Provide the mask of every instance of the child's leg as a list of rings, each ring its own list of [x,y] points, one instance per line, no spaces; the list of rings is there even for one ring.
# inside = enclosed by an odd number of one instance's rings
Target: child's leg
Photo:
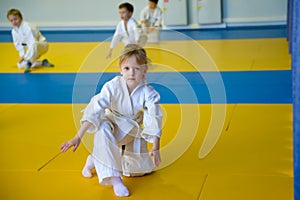
[[[95,168],[93,156],[92,158],[92,155],[89,155],[87,158],[86,163],[82,171],[82,175],[87,178],[93,177],[92,176],[91,171],[94,167]]]
[[[122,180],[121,175],[119,171],[107,166],[104,164],[95,159],[94,161],[95,165],[95,168],[98,175],[98,177],[100,184],[107,185],[112,185],[116,196],[129,196],[129,192],[127,188],[124,184]]]
[[[47,42],[35,42],[30,46],[29,46],[27,51],[24,57],[27,62],[29,61],[32,64],[42,55],[46,53],[48,50],[48,46]]]
[[[112,124],[112,123],[106,120],[103,120],[100,125],[99,130],[95,135],[94,140],[94,144],[93,155],[95,167],[98,177],[100,183],[107,185],[112,185],[116,196],[129,196],[129,191],[123,183],[121,176],[122,165],[121,164],[121,156],[120,151],[116,137],[116,133]]]
[[[159,28],[155,28],[153,31],[148,33],[148,43],[159,43],[160,39],[160,30]]]
[[[27,65],[26,61],[22,61],[20,64],[18,61],[17,65],[19,69],[25,69]]]
[[[26,64],[25,68],[24,73],[26,73],[30,72],[30,68],[31,68],[33,63],[43,54],[47,52],[48,48],[48,46],[47,42],[35,42],[30,46],[28,46],[28,49],[25,54],[24,57]]]
[[[47,59],[43,59],[42,61],[37,60],[33,63],[31,67],[33,68],[36,67],[54,67],[54,64],[50,63]]]
[[[33,62],[31,67],[33,68],[36,67],[41,67],[42,65],[42,61],[40,61],[36,60],[34,63]]]
[[[110,183],[113,187],[115,195],[118,196],[122,197],[123,196],[129,196],[129,192],[127,188],[124,184],[121,178],[119,177],[111,177],[109,178]]]

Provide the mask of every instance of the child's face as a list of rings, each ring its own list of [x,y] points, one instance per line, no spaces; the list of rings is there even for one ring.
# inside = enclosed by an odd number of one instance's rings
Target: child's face
[[[158,4],[153,3],[155,2],[149,1],[148,0],[148,5],[150,9],[155,9],[157,5]]]
[[[128,21],[132,15],[131,11],[130,13],[126,8],[123,8],[119,9],[119,14],[121,19],[125,21]]]
[[[9,22],[10,20],[11,25],[15,27],[19,27],[22,21],[21,17],[18,15],[9,15],[8,18]]]
[[[147,70],[147,66],[141,65],[138,64],[136,60],[135,56],[131,56],[122,63],[121,62],[120,71],[124,78],[128,87],[128,88],[133,90],[145,77]]]

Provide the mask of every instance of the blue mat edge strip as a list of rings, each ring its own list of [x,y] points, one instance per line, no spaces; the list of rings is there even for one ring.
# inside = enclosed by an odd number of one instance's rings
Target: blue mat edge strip
[[[231,27],[215,29],[183,29],[165,30],[161,30],[161,40],[207,40],[230,39],[242,39],[265,38],[286,38],[287,34],[286,25],[269,25],[271,26],[237,27]],[[110,41],[113,34],[115,30],[45,30],[41,30],[42,34],[47,38],[48,42],[97,42]],[[11,32],[8,30],[0,30],[0,42],[12,42]]]
[[[292,103],[292,91],[291,70],[278,70],[276,71],[251,71],[217,72],[182,72],[178,73],[170,72],[149,72],[147,76],[148,81],[162,95],[161,104],[233,104],[237,103],[250,104],[288,104]],[[119,73],[82,73],[78,74],[74,73],[36,74],[24,74],[4,73],[0,75],[0,88],[2,92],[0,99],[0,103],[72,103],[87,103],[94,94],[99,92],[103,84]]]

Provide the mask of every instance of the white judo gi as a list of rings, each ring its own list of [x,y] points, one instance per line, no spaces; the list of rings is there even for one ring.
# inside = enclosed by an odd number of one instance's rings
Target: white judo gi
[[[136,174],[140,174],[149,173],[153,170],[154,166],[153,162],[148,153],[147,142],[153,142],[153,136],[161,137],[161,126],[162,114],[159,104],[160,96],[152,87],[142,81],[130,95],[125,81],[122,76],[118,76],[105,84],[99,94],[95,95],[85,109],[81,122],[88,121],[94,125],[87,132],[95,132],[93,154],[94,162],[100,184],[106,184],[105,178],[124,175],[128,176]],[[125,145],[125,152],[121,155],[121,145]]]
[[[161,8],[157,6],[152,13],[148,5],[141,11],[140,15],[140,19],[142,20],[146,20],[146,27],[151,27],[155,26],[156,27],[161,27],[162,25],[162,20],[163,12]],[[159,28],[158,28],[149,33],[148,31],[148,42],[159,42],[160,38],[160,32]]]
[[[127,25],[127,32],[126,30],[124,20],[120,21],[117,26],[111,42],[110,48],[114,48],[119,41],[123,42],[125,47],[128,44],[136,44],[136,40],[140,42],[140,46],[144,46],[146,44],[147,40],[147,39],[146,35],[144,35],[138,25],[137,21],[133,18],[132,17],[128,20]]]
[[[41,34],[37,27],[25,21],[22,21],[19,27],[13,27],[12,32],[13,41],[15,46],[19,53],[20,57],[24,56],[25,60],[29,61],[33,64],[32,67],[39,66],[41,65],[41,62],[36,62],[39,57],[44,54],[48,51],[48,44],[45,37]],[[19,63],[17,64],[19,68],[23,68],[26,66],[26,62],[20,64]]]

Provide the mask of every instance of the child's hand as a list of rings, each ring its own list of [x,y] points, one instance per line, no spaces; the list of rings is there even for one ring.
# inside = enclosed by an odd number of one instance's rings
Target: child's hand
[[[143,117],[144,113],[141,111],[139,112],[135,115],[135,116],[133,120],[134,120],[139,124],[141,124],[143,121],[144,115]]]
[[[153,32],[156,28],[157,27],[151,26],[153,27],[149,27],[148,31],[149,33]]]
[[[20,63],[25,60],[24,56],[23,56],[19,58],[18,63]]]
[[[71,151],[75,152],[78,147],[79,146],[81,141],[80,137],[77,136],[77,134],[74,138],[69,141],[62,144],[60,148],[61,152],[65,152],[70,148],[73,146],[74,146],[73,150]]]
[[[154,150],[156,149],[151,149],[149,153],[152,158],[153,158],[153,162],[155,167],[158,167],[161,162],[160,152],[159,149]]]
[[[112,49],[110,49],[106,57],[106,59],[110,59],[112,54]]]

